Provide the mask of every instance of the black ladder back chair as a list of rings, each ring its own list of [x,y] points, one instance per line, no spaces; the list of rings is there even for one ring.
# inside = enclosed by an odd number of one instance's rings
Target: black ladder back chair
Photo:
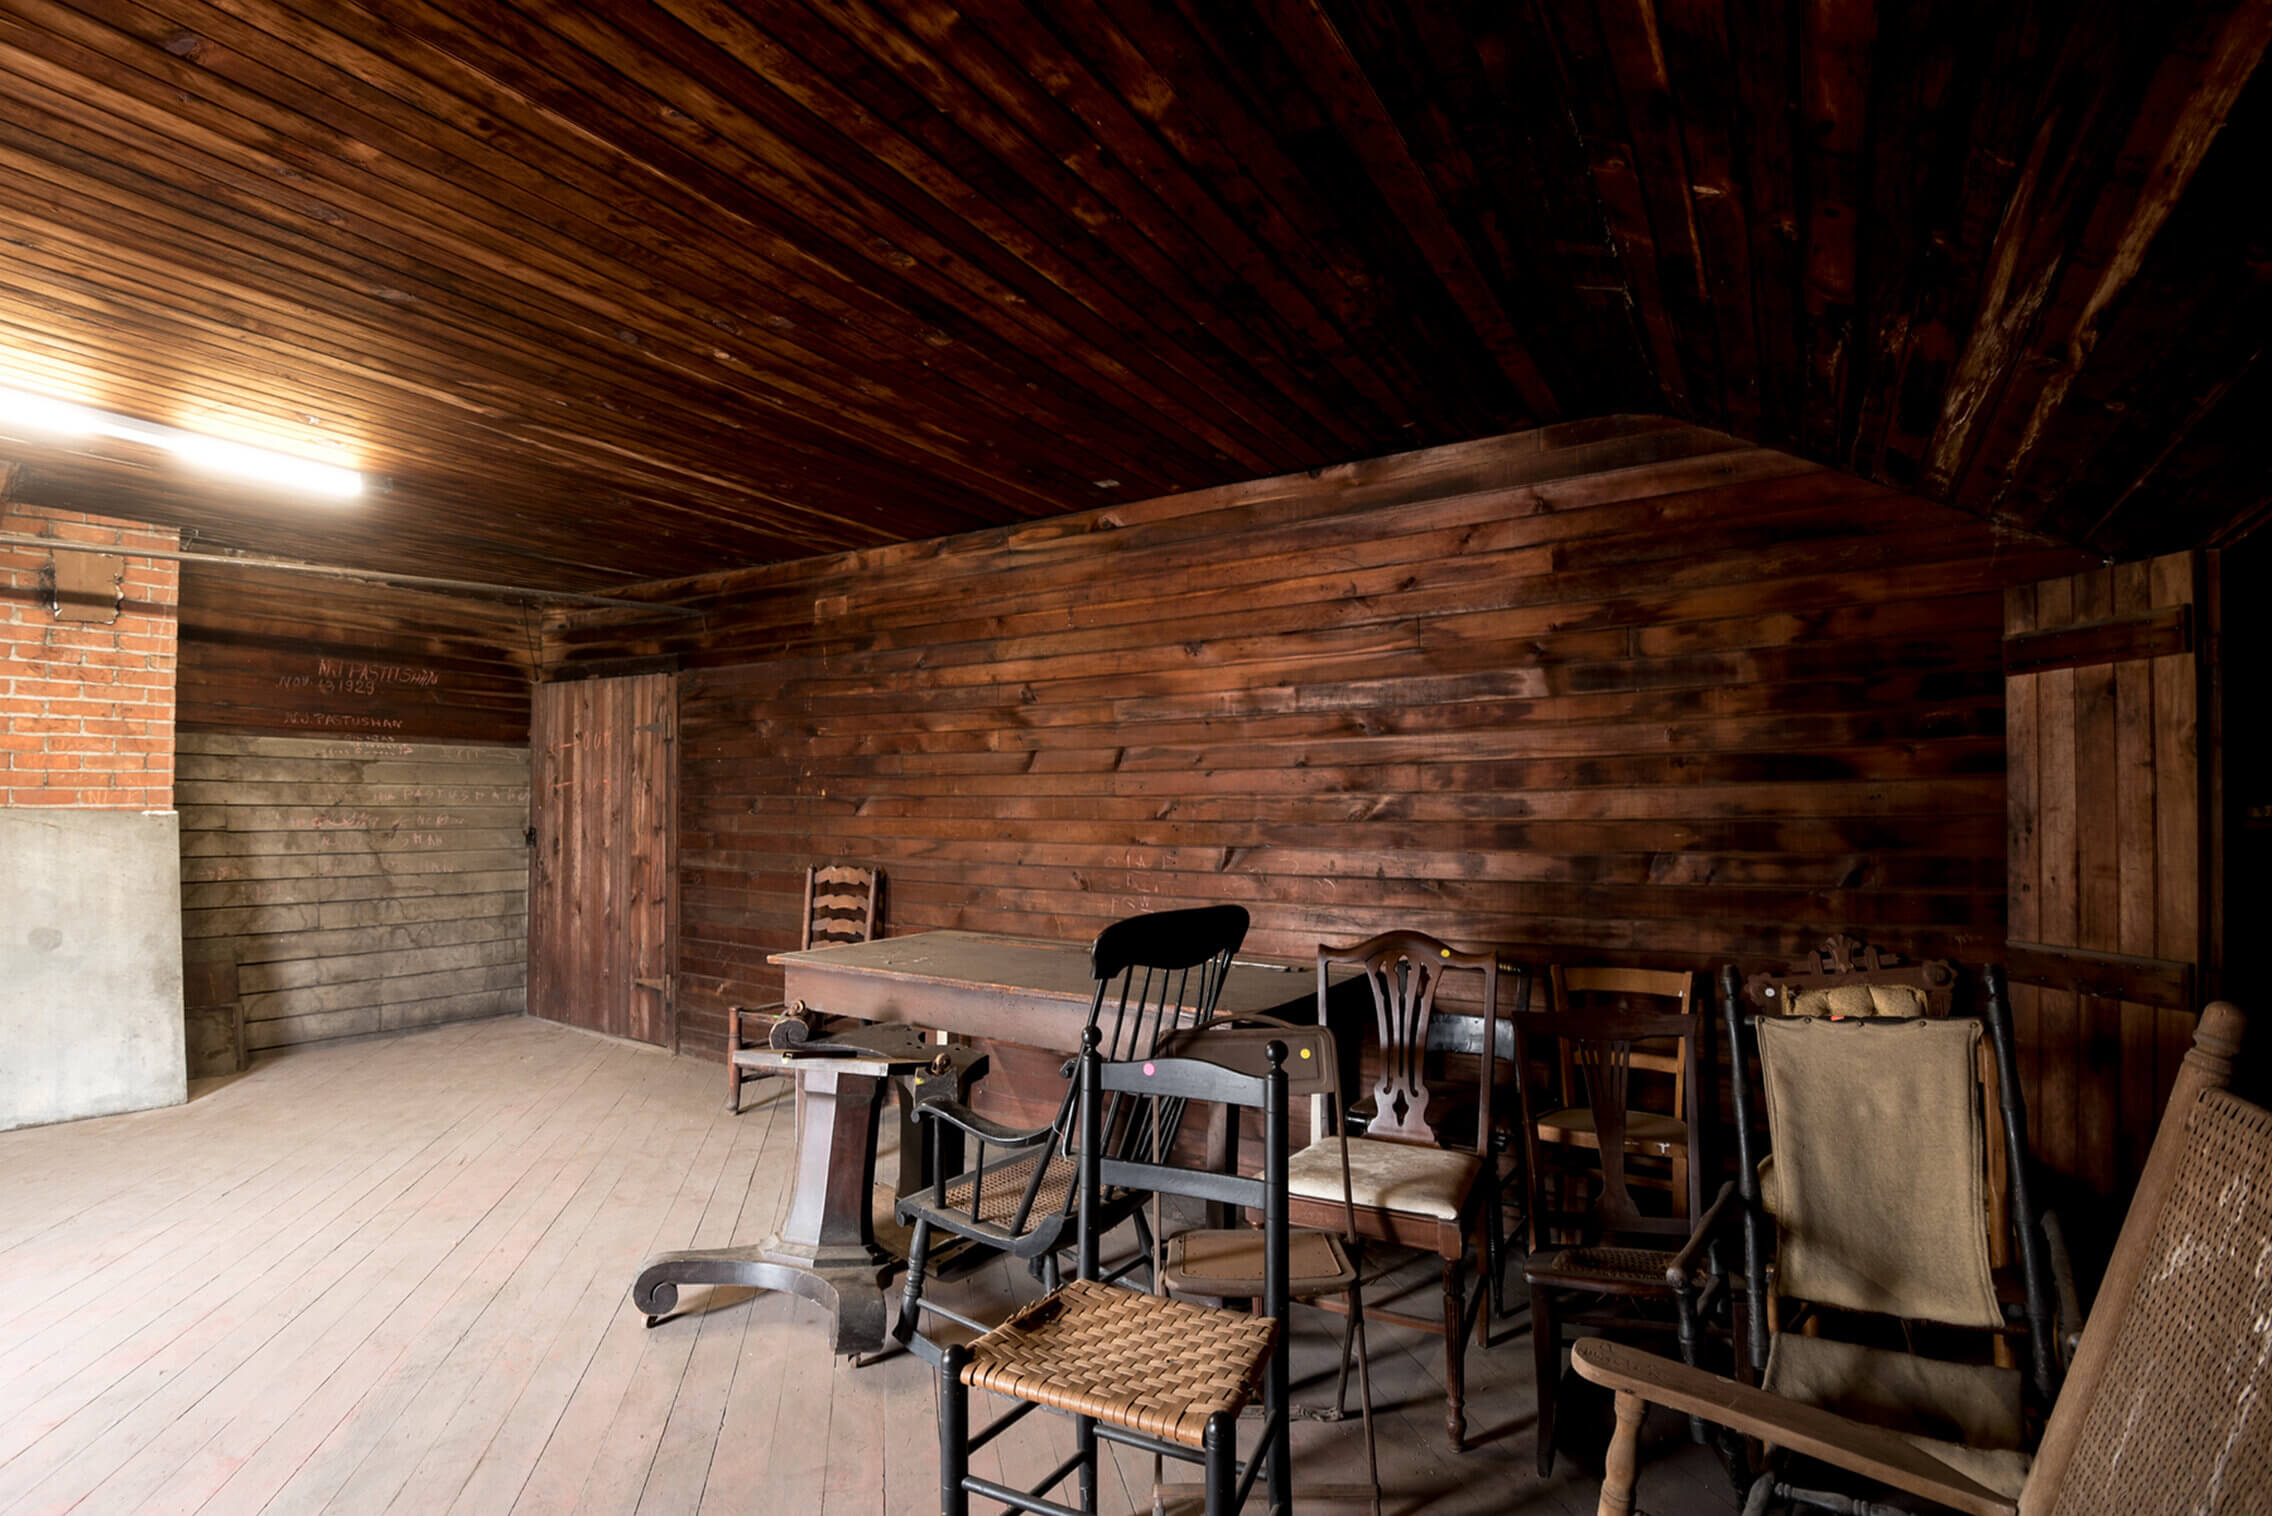
[[[1103,1031],[1088,1027],[1077,1079],[1078,1221],[1077,1275],[970,1344],[950,1344],[940,1356],[938,1389],[942,1516],[966,1516],[973,1493],[1016,1510],[1061,1515],[1096,1512],[1100,1439],[1203,1466],[1207,1516],[1238,1512],[1260,1482],[1274,1514],[1292,1511],[1285,1318],[1289,1300],[1287,1047],[1272,1041],[1260,1078],[1201,1058],[1164,1056],[1109,1062],[1099,1055]],[[1100,1279],[1099,1240],[1112,1221],[1104,1197],[1114,1193],[1164,1193],[1257,1210],[1264,1216],[1263,1314],[1228,1311],[1131,1290]],[[1147,1132],[1169,1130],[1167,1111],[1194,1099],[1262,1111],[1263,1162],[1260,1176],[1225,1174],[1112,1153],[1109,1128],[1132,1107],[1152,1110],[1130,1125]],[[1039,1405],[1073,1416],[1077,1450],[1031,1490],[1016,1490],[970,1473],[969,1455]],[[1020,1402],[984,1429],[970,1430],[969,1393],[983,1389]],[[1259,1396],[1264,1416],[1259,1442],[1243,1462],[1235,1445],[1239,1414]],[[1052,1501],[1046,1493],[1077,1473],[1079,1507]]]
[[[918,1329],[926,1312],[981,1332],[985,1325],[925,1298],[942,1235],[966,1244],[941,1263],[958,1272],[1001,1251],[1035,1266],[1051,1289],[1058,1283],[1058,1256],[1072,1238],[1078,1206],[1077,1087],[1070,1083],[1055,1119],[1047,1126],[1023,1130],[995,1122],[952,1100],[934,1099],[918,1105],[917,1116],[970,1139],[973,1159],[956,1175],[938,1168],[928,1189],[899,1197],[898,1219],[912,1228],[903,1304],[892,1335],[930,1362],[937,1351]],[[1213,906],[1144,914],[1114,923],[1098,934],[1090,949],[1094,988],[1085,1031],[1095,1031],[1102,1054],[1115,1061],[1147,1057],[1177,1032],[1210,1021],[1233,956],[1244,939],[1249,918],[1241,906]],[[1159,1106],[1116,1103],[1103,1130],[1109,1156],[1124,1157],[1149,1151],[1154,1119],[1170,1142],[1183,1112],[1179,1102]],[[1136,1222],[1140,1243],[1137,1262],[1149,1263],[1151,1247],[1141,1193],[1115,1190],[1099,1198],[1108,1231],[1124,1219]]]

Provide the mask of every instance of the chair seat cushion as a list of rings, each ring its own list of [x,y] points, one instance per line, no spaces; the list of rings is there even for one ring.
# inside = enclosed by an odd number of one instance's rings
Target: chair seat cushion
[[[1275,1318],[1210,1308],[1088,1280],[1072,1280],[971,1343],[963,1384],[1085,1416],[1196,1449],[1202,1448],[1206,1422],[1218,1411],[1235,1416],[1257,1394],[1280,1327]]]
[[[1479,1168],[1477,1156],[1424,1145],[1353,1136],[1347,1140],[1351,1198],[1356,1208],[1397,1212],[1455,1221],[1464,1214]],[[1339,1144],[1329,1141],[1310,1145],[1292,1156],[1288,1165],[1289,1194],[1339,1205],[1344,1197]]]
[[[1260,1231],[1248,1230],[1191,1230],[1168,1239],[1162,1280],[1169,1291],[1234,1298],[1257,1298],[1263,1294],[1264,1238]],[[1339,1238],[1325,1232],[1297,1231],[1289,1233],[1289,1292],[1302,1299],[1344,1289],[1356,1276]]]
[[[1689,1143],[1687,1122],[1664,1114],[1632,1110],[1626,1113],[1626,1140],[1628,1148],[1655,1149],[1661,1156],[1676,1148],[1685,1150]],[[1582,1139],[1583,1145],[1592,1146],[1596,1138],[1596,1112],[1590,1108],[1566,1108],[1549,1112],[1539,1117],[1537,1123],[1541,1137],[1550,1140],[1568,1140],[1574,1136]]]
[[[1765,1391],[1900,1433],[1917,1447],[1992,1490],[2016,1497],[2030,1460],[2021,1449],[2021,1375],[2019,1370],[1948,1362],[1897,1351],[1783,1332],[1775,1337],[1761,1385]]]

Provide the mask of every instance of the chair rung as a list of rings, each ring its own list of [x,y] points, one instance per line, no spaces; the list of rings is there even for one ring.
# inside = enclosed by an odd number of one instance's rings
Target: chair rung
[[[962,1314],[950,1308],[935,1304],[927,1299],[919,1299],[916,1306],[919,1312],[941,1317],[974,1332],[981,1334],[991,1329],[989,1325]]]
[[[1036,1495],[1028,1494],[974,1475],[966,1475],[961,1483],[965,1490],[1017,1510],[1034,1513],[1038,1516],[1085,1516],[1076,1509]]]
[[[1101,1439],[1186,1462],[1200,1462],[1202,1457],[1191,1448],[1130,1429],[1100,1422],[1094,1429],[1097,1436]]]
[[[986,1445],[1003,1431],[1034,1410],[1039,1408],[1039,1402],[1021,1400],[1015,1407],[988,1425],[980,1432],[968,1439],[966,1451],[973,1453]]]

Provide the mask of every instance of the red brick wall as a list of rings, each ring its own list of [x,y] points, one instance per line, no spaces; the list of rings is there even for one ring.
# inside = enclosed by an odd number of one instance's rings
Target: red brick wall
[[[134,548],[176,550],[179,533],[75,512],[0,504],[0,531],[116,546],[124,552],[123,604],[115,624],[58,622],[47,607],[40,577],[50,558],[48,550],[0,545],[0,805],[140,809],[171,808],[177,640],[177,564],[130,557]]]

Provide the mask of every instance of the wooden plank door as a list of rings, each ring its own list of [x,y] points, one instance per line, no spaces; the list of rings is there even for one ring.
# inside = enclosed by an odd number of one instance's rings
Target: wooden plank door
[[[531,733],[533,848],[529,924],[529,1013],[600,1032],[657,1044],[672,1041],[669,977],[672,972],[676,705],[673,675],[655,674],[539,685],[534,692]]]
[[[2079,1229],[2092,1241],[2089,1213],[2116,1221],[2140,1171],[2214,962],[2213,818],[2217,756],[2209,734],[2215,570],[2213,554],[2177,554],[2008,590],[2004,641],[2008,727],[2008,954],[2015,1024],[2034,1152],[2071,1218],[2078,1200],[2107,1196],[2115,1205],[2087,1207]]]

